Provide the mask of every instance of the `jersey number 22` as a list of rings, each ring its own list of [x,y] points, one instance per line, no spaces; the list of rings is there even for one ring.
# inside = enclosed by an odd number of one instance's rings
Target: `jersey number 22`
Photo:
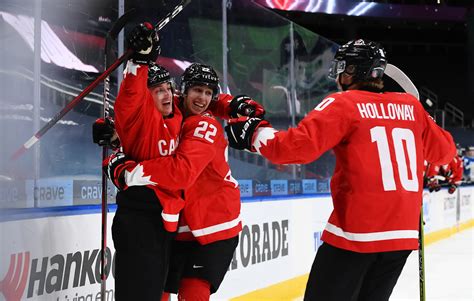
[[[212,124],[207,123],[209,122],[203,121],[199,121],[199,126],[195,129],[194,134],[194,136],[199,138],[203,138],[211,143],[214,143],[213,137],[215,136],[217,132],[217,128]]]

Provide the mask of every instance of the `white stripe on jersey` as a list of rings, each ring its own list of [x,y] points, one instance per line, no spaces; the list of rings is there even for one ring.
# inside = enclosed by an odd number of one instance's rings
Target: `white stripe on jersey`
[[[194,237],[198,237],[207,235],[226,230],[231,229],[238,225],[240,223],[241,219],[240,214],[237,218],[231,221],[226,222],[208,227],[200,229],[192,230],[191,231]],[[182,226],[178,228],[178,233],[189,232],[190,230],[189,226]]]
[[[167,214],[163,212],[162,211],[161,215],[164,221],[165,220],[167,222],[178,222],[179,218],[179,213],[177,214]]]
[[[353,233],[344,231],[340,228],[332,224],[328,223],[325,230],[335,235],[343,238],[347,240],[361,242],[368,242],[385,240],[398,239],[409,239],[411,238],[418,239],[418,230],[399,230],[378,232],[366,233]]]

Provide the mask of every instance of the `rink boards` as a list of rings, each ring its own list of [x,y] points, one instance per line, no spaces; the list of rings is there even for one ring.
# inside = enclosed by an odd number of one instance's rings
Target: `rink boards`
[[[1,295],[17,296],[22,300],[100,300],[99,268],[100,248],[100,210],[96,207],[87,207],[86,209],[58,211],[22,216],[17,220],[0,223],[1,253],[0,258],[0,293],[0,300],[10,300]],[[213,300],[263,300],[268,299],[291,300],[302,295],[308,273],[316,251],[321,242],[320,237],[332,208],[330,195],[301,196],[245,199],[242,208],[242,218],[245,227],[240,235],[240,242],[226,277],[218,293],[213,296]],[[424,192],[425,240],[428,243],[445,238],[455,232],[474,225],[473,201],[474,195],[474,186],[467,186],[450,196],[445,188],[436,193]],[[113,300],[114,272],[108,269],[107,300]],[[115,253],[109,229],[108,234],[109,251],[106,255],[113,266]],[[110,230],[114,212],[108,214],[108,225]]]

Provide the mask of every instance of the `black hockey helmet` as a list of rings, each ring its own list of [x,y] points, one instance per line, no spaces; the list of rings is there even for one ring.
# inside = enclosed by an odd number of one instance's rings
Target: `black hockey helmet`
[[[329,72],[328,77],[335,80],[338,74],[345,72],[354,76],[354,80],[359,81],[370,80],[380,78],[383,76],[387,62],[385,51],[380,44],[375,42],[361,39],[350,41],[337,50]]]
[[[216,101],[219,89],[218,85],[219,81],[218,75],[215,70],[210,66],[198,63],[193,63],[186,69],[181,77],[181,92],[183,95],[186,94],[188,89],[194,86],[199,85],[203,85],[207,86],[212,89],[213,93],[212,99]]]
[[[170,72],[163,67],[157,64],[152,62],[153,63],[149,63],[148,76],[147,84],[148,88],[151,88],[157,85],[167,82],[171,82]]]

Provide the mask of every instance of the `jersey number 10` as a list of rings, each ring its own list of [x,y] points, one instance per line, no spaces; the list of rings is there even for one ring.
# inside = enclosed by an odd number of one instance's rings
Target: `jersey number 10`
[[[417,192],[419,188],[417,173],[416,146],[413,132],[409,129],[401,128],[394,128],[392,131],[392,136],[393,146],[389,145],[386,128],[383,126],[378,126],[370,129],[372,142],[376,142],[377,146],[381,169],[383,186],[385,191],[392,191],[396,190],[392,160],[390,153],[390,147],[394,148],[400,182],[403,188],[407,191]],[[408,169],[410,167],[411,179],[408,176]],[[407,154],[408,156],[408,167],[407,164]],[[404,143],[406,146],[405,150]]]

